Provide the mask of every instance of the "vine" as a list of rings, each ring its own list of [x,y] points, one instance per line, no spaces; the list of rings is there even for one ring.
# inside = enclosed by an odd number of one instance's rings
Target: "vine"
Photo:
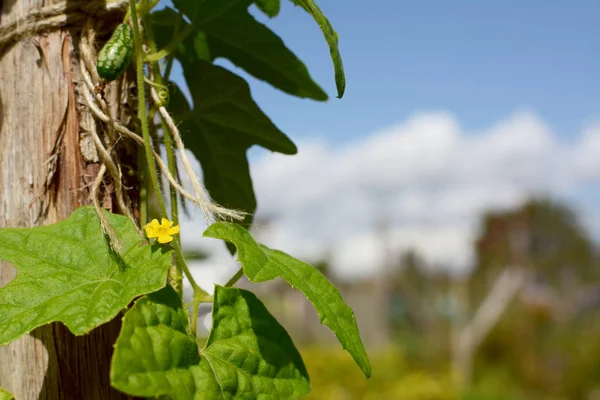
[[[275,34],[247,13],[252,1],[174,0],[176,9],[154,10],[158,0],[130,0],[126,16],[97,56],[94,52],[95,34],[92,18],[84,24],[79,47],[83,99],[94,120],[87,127],[102,165],[92,188],[92,207],[82,207],[57,224],[25,229],[0,228],[0,258],[16,265],[17,277],[0,291],[0,346],[42,325],[60,321],[76,335],[83,335],[125,311],[121,333],[115,345],[110,374],[110,385],[130,395],[150,397],[167,396],[174,399],[299,398],[310,392],[309,379],[301,357],[287,333],[252,292],[233,287],[243,275],[251,282],[262,282],[280,277],[305,294],[320,316],[321,322],[330,328],[367,377],[372,371],[352,312],[334,286],[318,270],[286,254],[257,243],[242,225],[250,226],[256,205],[245,152],[254,143],[288,155],[296,152],[295,146],[254,103],[245,80],[212,62],[224,56],[253,75],[292,95],[324,101],[327,97],[302,64]],[[242,267],[212,296],[197,285],[181,251],[178,202],[180,198],[199,208],[209,225],[203,236],[224,240],[237,255]],[[140,216],[136,220],[122,181],[122,169],[115,151],[121,136],[144,148],[140,155]],[[131,71],[136,76],[138,125],[112,115],[103,91],[114,80],[125,82]],[[315,18],[330,45],[339,98],[343,95],[345,82],[336,33],[313,0],[292,0]],[[213,303],[213,326],[204,348],[200,348],[196,339],[198,306],[204,302]],[[193,108],[169,78],[174,58],[180,60],[193,101]],[[100,206],[99,193],[104,179],[110,179],[121,215],[109,213]],[[255,4],[270,17],[278,15],[280,0],[260,0]],[[191,316],[182,301],[183,275],[194,291]],[[200,183],[185,150],[189,149],[201,162],[205,187]],[[193,188],[190,194],[179,179],[178,158]],[[159,134],[165,145],[166,165],[154,144]],[[169,182],[168,197],[163,194],[161,175]],[[268,47],[272,56],[257,50],[255,42]],[[150,206],[153,198],[159,207],[155,218]]]

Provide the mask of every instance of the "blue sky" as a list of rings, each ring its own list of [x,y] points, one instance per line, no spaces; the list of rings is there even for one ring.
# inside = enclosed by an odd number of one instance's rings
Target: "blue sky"
[[[598,116],[600,108],[600,81],[597,77],[600,70],[600,4],[597,0],[559,1],[429,1],[407,2],[384,0],[374,2],[321,0],[320,4],[338,32],[347,75],[348,87],[346,96],[341,100],[333,98],[325,105],[313,102],[293,99],[262,84],[253,84],[253,93],[259,103],[283,130],[297,137],[307,135],[325,135],[332,140],[344,141],[392,124],[418,110],[447,110],[456,114],[467,130],[479,129],[519,108],[531,108],[552,125],[559,134],[568,136],[579,130],[585,120]],[[308,66],[314,77],[331,95],[335,93],[327,49],[314,22],[300,9],[285,1],[280,16],[272,20],[263,19]]]
[[[321,0],[319,4],[338,32],[348,81],[346,96],[341,100],[336,99],[332,68],[327,47],[316,24],[308,14],[288,1],[283,0],[280,16],[270,20],[254,9],[253,14],[283,38],[285,44],[306,63],[314,78],[330,95],[329,103],[321,103],[294,98],[252,78],[225,62],[251,82],[253,94],[258,103],[280,128],[294,139],[319,136],[335,142],[345,142],[398,122],[416,111],[445,110],[454,113],[467,131],[478,130],[518,109],[530,109],[547,121],[560,136],[567,138],[577,132],[583,123],[600,116],[600,79],[596,78],[600,68],[600,4],[597,0],[557,1],[528,0],[488,1],[477,2],[462,0],[448,2],[425,0],[414,2],[383,0],[372,2],[373,7],[367,8],[362,0]]]

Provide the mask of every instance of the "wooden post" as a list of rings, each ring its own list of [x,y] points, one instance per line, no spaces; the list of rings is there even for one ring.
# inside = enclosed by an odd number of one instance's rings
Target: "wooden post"
[[[20,36],[11,43],[0,47],[0,227],[28,227],[56,222],[65,218],[77,207],[90,203],[89,186],[98,172],[98,165],[87,163],[82,156],[79,143],[80,133],[80,114],[77,102],[77,85],[80,80],[76,48],[79,33],[87,17],[76,10],[78,17],[70,21],[66,14],[57,16],[55,20],[62,19],[61,26]],[[108,373],[113,346],[119,331],[121,317],[82,337],[74,337],[61,323],[44,326],[0,349],[0,386],[10,391],[18,400],[55,399],[97,399],[108,400],[130,398],[110,388]],[[31,25],[32,13],[61,3],[47,0],[1,0],[0,29],[18,21],[21,28]],[[95,13],[94,18],[107,20],[107,24],[116,25],[125,12],[122,8],[115,13]],[[14,278],[14,269],[6,263],[0,263],[0,287]],[[43,203],[47,206],[46,213],[41,212]],[[105,7],[104,1],[100,1],[99,8]],[[56,164],[51,161],[54,153]],[[91,0],[87,4],[97,3]]]

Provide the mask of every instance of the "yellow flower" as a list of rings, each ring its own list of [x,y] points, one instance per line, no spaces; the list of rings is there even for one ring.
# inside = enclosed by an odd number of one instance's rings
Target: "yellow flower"
[[[153,219],[151,222],[144,226],[148,238],[157,238],[158,242],[162,244],[168,243],[173,240],[173,235],[178,234],[180,230],[179,226],[177,225],[173,227],[174,222],[166,219],[162,218],[160,225],[157,219]]]

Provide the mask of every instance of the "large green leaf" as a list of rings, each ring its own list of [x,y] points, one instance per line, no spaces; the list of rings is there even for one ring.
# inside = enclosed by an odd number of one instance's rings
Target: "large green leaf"
[[[63,322],[75,335],[82,335],[113,318],[137,296],[158,290],[166,284],[166,277],[171,258],[170,253],[162,248],[146,245],[132,222],[127,217],[105,213],[118,238],[121,249],[120,254],[114,253],[102,229],[98,218],[93,207],[81,207],[73,212],[68,218],[56,224],[32,228],[10,228],[0,229],[0,258],[14,264],[17,270],[17,277],[0,290],[0,345],[15,339],[39,326],[56,321]]]
[[[188,80],[195,107],[191,111],[189,105],[179,89],[172,93],[170,106],[178,120],[183,122],[180,128],[184,135],[185,146],[191,150],[201,163],[206,187],[213,199],[218,203],[228,207],[245,211],[250,214],[244,223],[250,223],[256,204],[246,153],[250,146],[257,144],[271,150],[293,155],[297,150],[295,146],[270,120],[258,107],[251,98],[249,87],[244,80],[226,69],[198,60],[183,63],[185,76]],[[197,75],[197,79],[191,80],[193,75]]]
[[[247,10],[252,1],[245,0],[228,2],[218,0],[207,0],[191,4],[180,1],[175,1],[176,6],[193,21],[194,29],[190,36],[195,37],[200,33],[204,35],[211,55],[213,59],[224,57],[254,76],[291,95],[322,101],[327,100],[327,95],[312,79],[306,66],[289,50],[278,36],[264,25],[258,22]],[[164,31],[169,25],[174,26],[179,17],[173,10],[165,9],[155,14],[153,18]],[[158,35],[159,45],[164,46],[173,35],[167,31]],[[187,23],[180,20],[180,29],[186,29]],[[190,43],[186,40],[183,47],[189,47]],[[272,6],[271,2],[266,2],[266,6]]]
[[[14,400],[14,396],[13,396],[8,392],[0,387],[0,400]]]
[[[338,44],[338,36],[331,24],[314,1],[312,0],[290,0],[296,5],[300,6],[310,14],[311,14],[321,29],[330,49],[330,52],[334,67],[336,84],[339,98],[344,96],[346,82],[343,64]]]
[[[199,352],[196,340],[189,330],[187,315],[177,294],[169,287],[141,299],[125,314],[122,330],[116,344],[111,367],[111,384],[118,389],[131,395],[149,397],[165,395],[175,400],[224,399],[294,399],[302,397],[310,391],[308,376],[300,355],[285,330],[271,315],[254,294],[245,290],[216,286],[214,295],[213,326],[206,347]]]
[[[196,137],[187,141],[189,149],[196,155],[202,166],[205,185],[212,197],[217,203],[232,209],[242,210],[248,213],[244,221],[245,224],[250,224],[257,205],[253,187],[246,153],[250,146],[240,141],[230,134],[216,135],[199,133]]]
[[[286,154],[295,154],[298,150],[291,140],[273,124],[271,120],[264,114],[252,99],[249,87],[245,80],[224,68],[199,60],[195,62],[184,65],[184,72],[194,103],[194,121],[202,133],[217,136],[228,136],[229,142],[234,141],[247,145],[257,144],[270,150]]]
[[[322,323],[328,326],[336,335],[343,347],[350,353],[365,375],[369,377],[371,373],[371,367],[368,357],[361,340],[353,311],[345,303],[339,291],[324,275],[315,268],[280,251],[271,249],[256,242],[244,227],[231,223],[219,222],[212,225],[205,231],[204,236],[225,240],[234,244],[238,251],[238,260],[242,263],[245,274],[251,282],[263,282],[280,277],[287,281],[291,286],[297,288],[304,293],[314,306]]]
[[[306,67],[284,44],[278,36],[248,13],[247,7],[236,7],[230,9],[219,18],[197,25],[205,33],[213,58],[224,57],[254,76],[289,94],[299,97],[323,101],[327,100],[327,95],[312,79]]]

